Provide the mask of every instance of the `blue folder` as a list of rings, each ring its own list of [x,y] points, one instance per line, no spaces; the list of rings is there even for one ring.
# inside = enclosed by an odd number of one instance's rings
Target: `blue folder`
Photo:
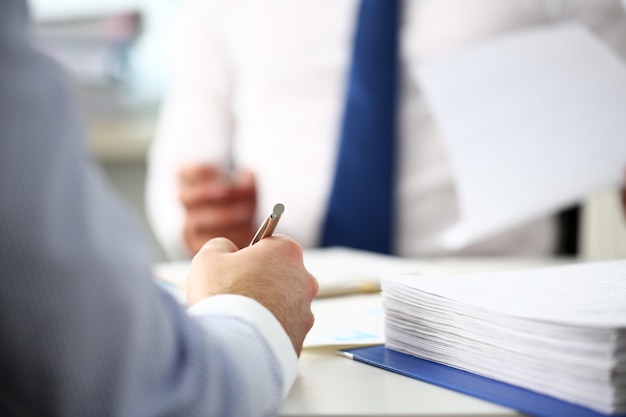
[[[343,354],[357,361],[371,365],[413,378],[479,398],[537,417],[607,417],[608,415],[519,387],[451,367],[395,351],[386,348],[382,345],[367,347],[340,350]],[[625,414],[617,415],[612,413],[612,417],[625,417]]]

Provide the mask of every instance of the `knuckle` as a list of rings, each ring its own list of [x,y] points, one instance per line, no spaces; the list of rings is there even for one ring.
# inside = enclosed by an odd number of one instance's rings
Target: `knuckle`
[[[308,316],[307,319],[307,326],[309,330],[314,326],[315,321],[315,317],[313,313],[309,310]]]
[[[310,290],[311,298],[315,298],[317,295],[319,291],[319,283],[317,279],[311,274],[307,274],[309,275],[310,286]]]

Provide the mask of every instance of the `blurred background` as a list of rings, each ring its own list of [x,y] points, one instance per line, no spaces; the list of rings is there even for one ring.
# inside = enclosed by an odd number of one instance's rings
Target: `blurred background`
[[[170,0],[37,0],[30,1],[36,32],[39,36],[43,49],[59,60],[67,69],[75,83],[77,93],[82,105],[92,152],[113,185],[134,211],[151,242],[156,260],[164,260],[165,256],[155,241],[145,221],[143,201],[146,151],[154,134],[159,104],[167,82],[167,44],[172,23],[176,16],[178,1]]]
[[[154,134],[161,97],[167,87],[168,73],[168,44],[181,0],[37,0],[30,0],[34,21],[43,48],[65,66],[75,82],[77,94],[82,103],[92,152],[113,185],[134,211],[152,244],[155,260],[165,260],[165,255],[154,239],[144,216],[144,199],[145,153]],[[592,259],[626,258],[626,226],[615,190],[607,190],[591,197],[582,204],[579,219],[578,248],[579,256]]]

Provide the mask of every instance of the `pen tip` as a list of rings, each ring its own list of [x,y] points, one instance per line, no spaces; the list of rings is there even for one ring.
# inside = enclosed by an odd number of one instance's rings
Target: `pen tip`
[[[280,203],[278,203],[274,206],[273,210],[273,214],[277,216],[282,214],[284,211],[284,205]]]

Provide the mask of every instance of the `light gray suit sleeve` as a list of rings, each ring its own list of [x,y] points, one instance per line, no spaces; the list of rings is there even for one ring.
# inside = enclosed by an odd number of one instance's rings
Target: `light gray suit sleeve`
[[[276,414],[280,405],[283,383],[278,361],[255,327],[231,317],[215,317],[210,326],[201,326],[189,318],[176,302],[157,288],[152,281],[149,257],[140,233],[120,202],[113,196],[85,151],[78,114],[63,74],[52,62],[31,48],[25,3],[21,0],[0,0],[0,205],[0,415],[99,416],[247,416]]]

